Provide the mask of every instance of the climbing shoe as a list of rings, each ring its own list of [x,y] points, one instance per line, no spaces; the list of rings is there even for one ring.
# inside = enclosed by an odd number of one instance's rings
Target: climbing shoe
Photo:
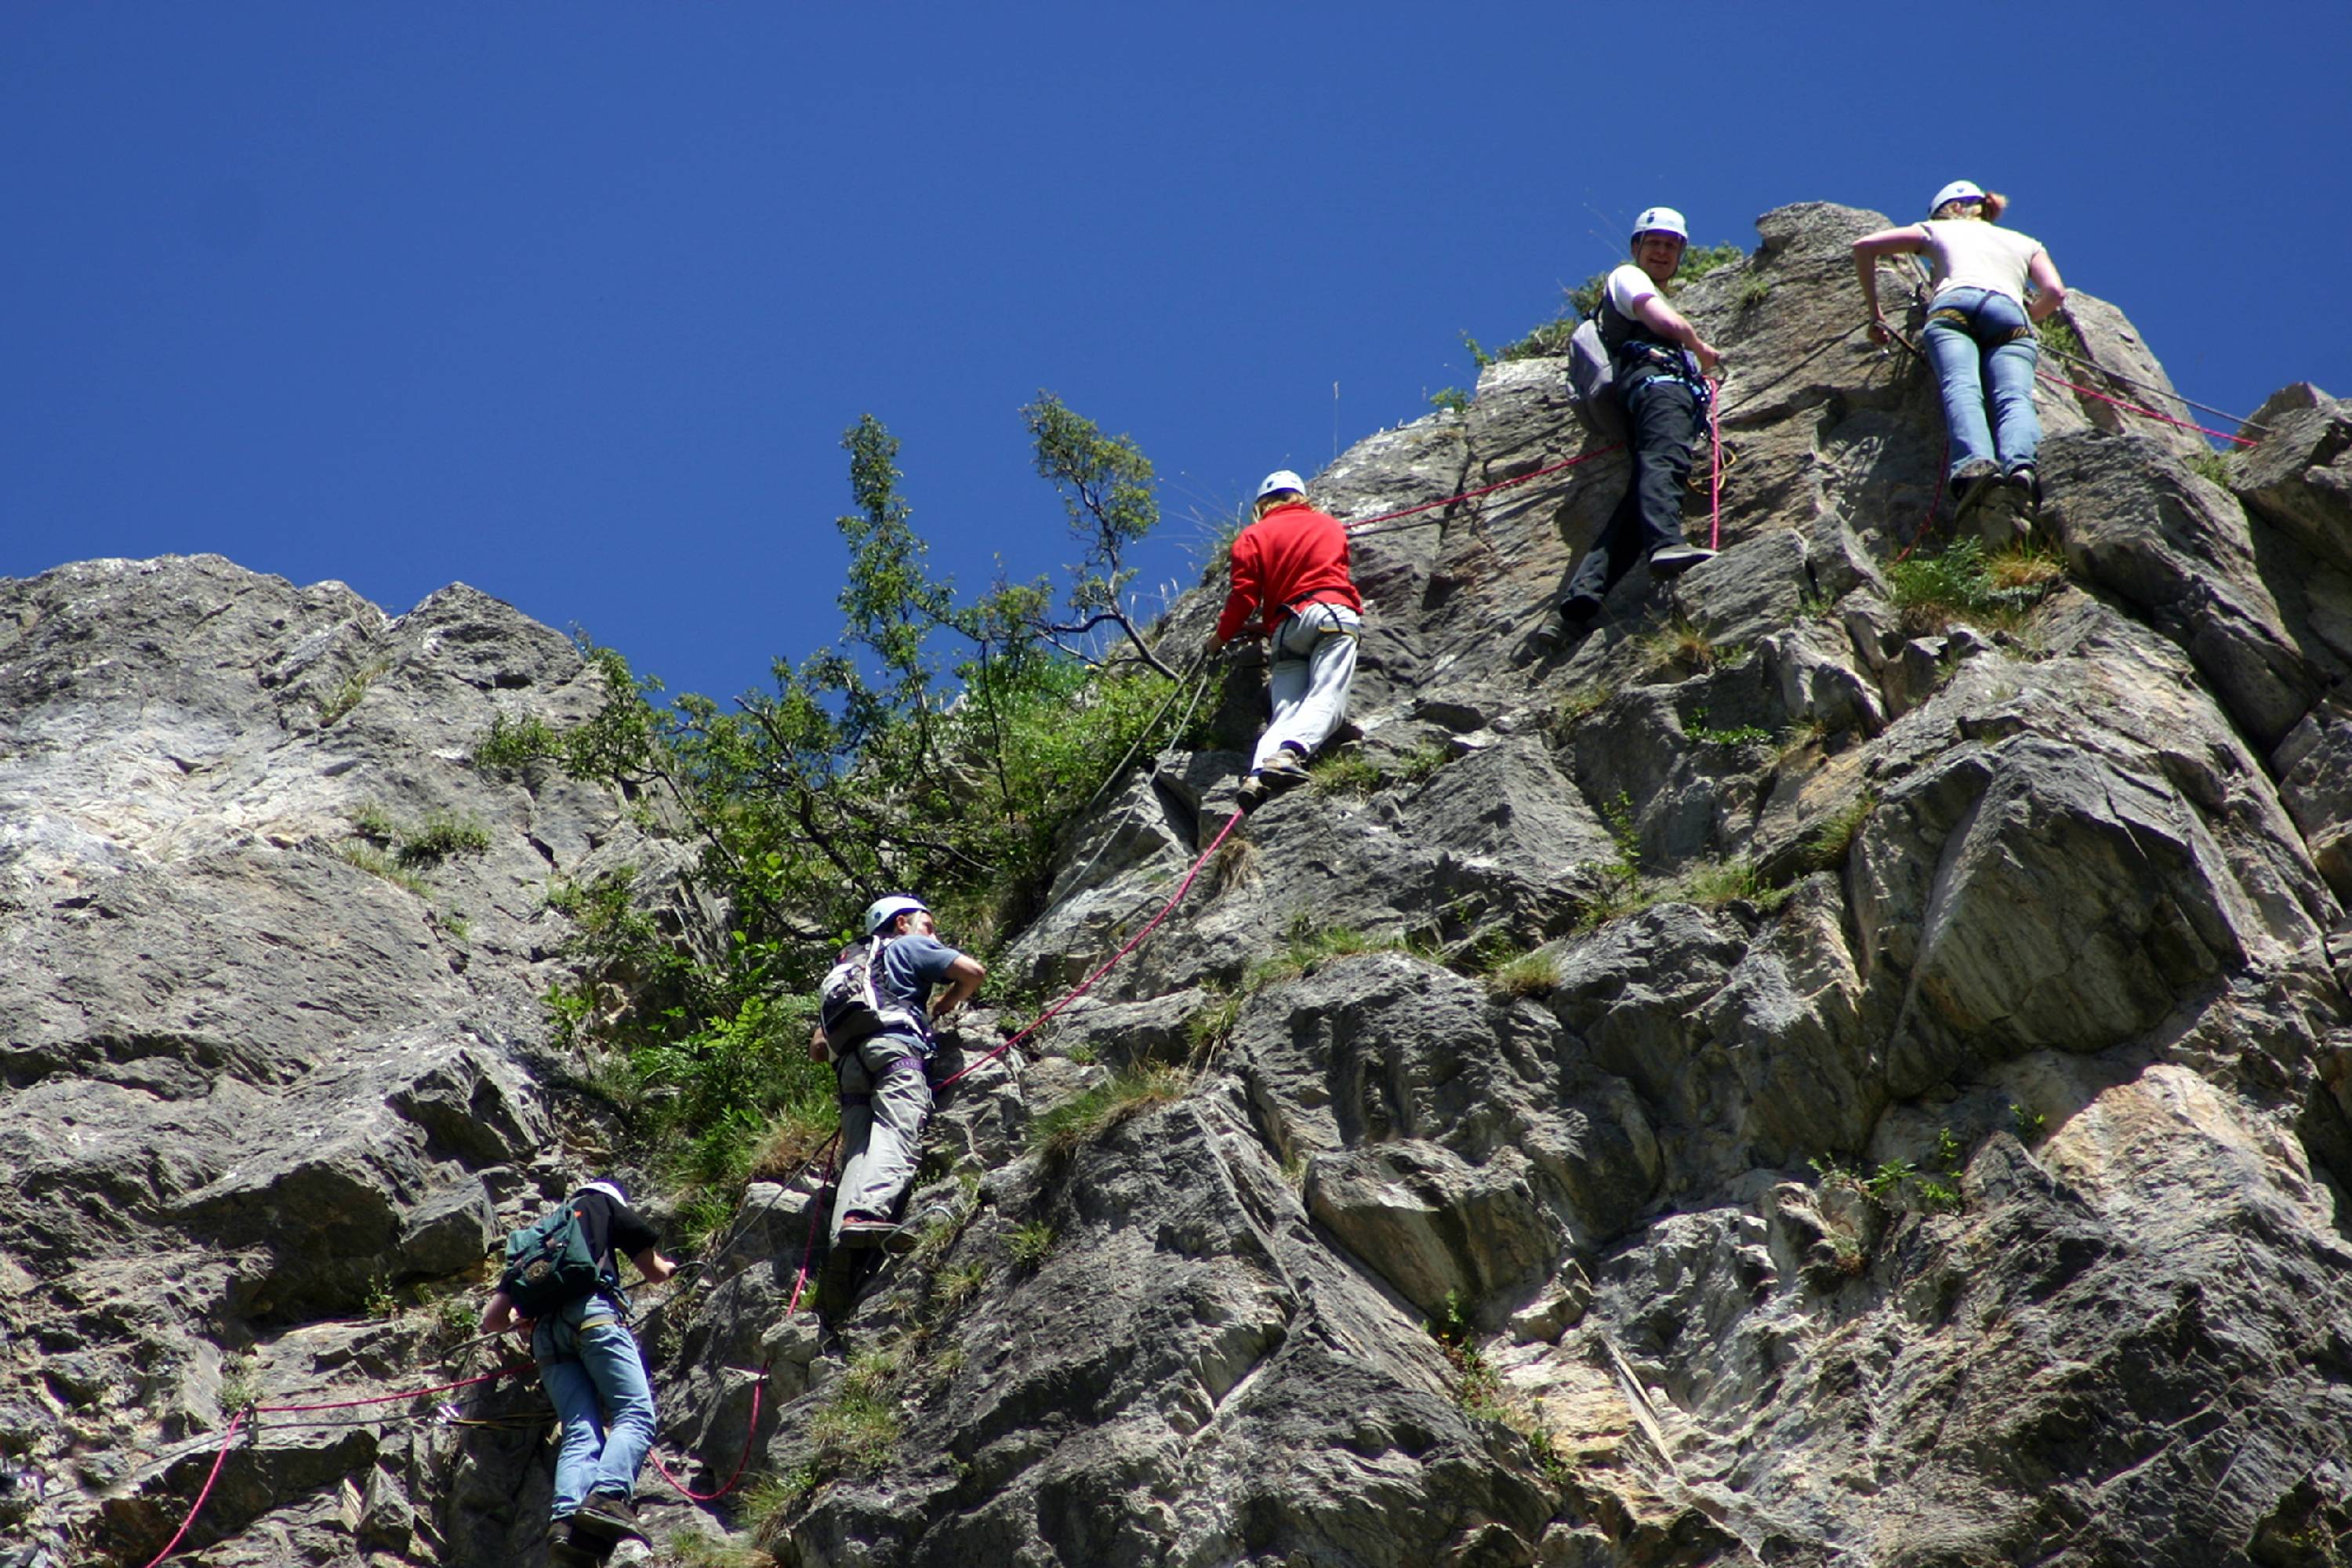
[[[1652,551],[1648,557],[1649,569],[1654,576],[1670,580],[1714,557],[1717,552],[1707,548],[1686,544],[1669,544]]]
[[[1245,816],[1254,811],[1267,799],[1270,792],[1265,781],[1257,773],[1251,773],[1238,787],[1236,793],[1236,804],[1240,812]]]

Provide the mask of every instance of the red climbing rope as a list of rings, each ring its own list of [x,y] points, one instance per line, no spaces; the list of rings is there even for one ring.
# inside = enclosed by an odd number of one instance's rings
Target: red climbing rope
[[[1104,963],[1024,1028],[982,1058],[943,1080],[936,1088],[943,1089],[997,1058],[1031,1035],[1072,1003],[1087,994],[1088,990],[1156,929],[1183,899],[1207,860],[1218,849],[1242,818],[1238,814],[1230,817],[1207,847],[1203,849],[1161,910]]]
[[[223,1440],[207,1478],[183,1523],[162,1551],[145,1567],[155,1568],[170,1557],[192,1526],[213,1489],[238,1429],[251,1411],[249,1405],[235,1413],[224,1435]]]
[[[2255,438],[2240,436],[2175,418],[2153,409],[2122,400],[2087,386],[2067,381],[2046,371],[2036,371],[2040,379],[2138,415],[2212,437],[2230,441],[2249,447],[2259,443]]]
[[[1374,526],[1527,483],[1542,477],[1564,470],[1622,449],[1622,443],[1584,453],[1575,458],[1538,468],[1525,474],[1435,500],[1361,520],[1347,524],[1347,531],[1351,537],[1380,531]]]

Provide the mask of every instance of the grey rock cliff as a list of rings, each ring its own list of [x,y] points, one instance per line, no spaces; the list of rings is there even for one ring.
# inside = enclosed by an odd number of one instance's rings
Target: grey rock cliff
[[[667,1461],[706,1490],[736,1470],[769,1479],[765,1528],[646,1483],[655,1534],[698,1527],[793,1565],[1493,1565],[2328,1564],[2350,1553],[2352,1012],[2340,969],[2352,869],[2352,747],[2338,679],[2352,652],[2347,410],[2317,394],[2275,401],[2265,441],[2211,478],[2193,442],[2044,384],[2046,525],[2067,572],[2009,616],[1920,625],[1888,579],[1937,492],[1942,419],[1920,368],[1863,340],[1846,244],[1882,217],[1816,203],[1765,215],[1756,254],[1685,289],[1680,303],[1730,355],[1722,555],[1668,587],[1636,571],[1583,643],[1538,658],[1523,637],[1617,498],[1622,459],[1589,452],[1550,360],[1490,366],[1471,405],[1359,443],[1311,488],[1339,516],[1369,516],[1591,458],[1363,537],[1356,554],[1370,607],[1352,788],[1298,790],[1254,814],[1171,921],[1009,1065],[977,1073],[942,1104],[926,1245],[814,1314],[788,1312],[812,1219],[809,1184],[755,1185],[699,1278],[649,1316]],[[676,847],[560,777],[490,780],[465,764],[495,713],[566,721],[593,706],[593,679],[563,640],[463,588],[392,620],[332,584],[299,590],[207,559],[75,566],[0,589],[0,1034],[9,1086],[0,1192],[0,1455],[38,1486],[9,1558],[143,1563],[178,1525],[243,1393],[395,1394],[455,1363],[429,1315],[365,1316],[384,1284],[475,1293],[488,1241],[577,1168],[536,997],[563,961],[547,883],[626,863],[687,935],[709,929]],[[466,1399],[521,1426],[272,1425],[234,1449],[194,1537],[207,1563],[530,1563],[548,1466],[528,1383]],[[1149,920],[1230,814],[1257,677],[1234,670],[1216,749],[1162,756],[1071,830],[1061,877],[996,977],[1066,986]],[[1026,1152],[1034,1117],[1118,1068],[1158,1062],[1188,1086],[1068,1151]],[[398,824],[464,817],[488,840],[403,888],[344,858],[366,808]],[[2068,311],[2087,361],[2161,387],[2164,372],[2115,307],[2077,295]],[[896,1417],[886,1463],[812,1468],[848,1393]],[[1191,647],[1216,610],[1213,586],[1178,604],[1164,635]],[[958,1042],[972,1056],[1002,1038],[982,1012]]]

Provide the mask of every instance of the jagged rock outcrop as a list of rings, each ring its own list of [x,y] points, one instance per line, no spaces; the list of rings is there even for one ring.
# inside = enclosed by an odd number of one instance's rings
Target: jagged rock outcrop
[[[2194,440],[2044,384],[2046,529],[2066,571],[1998,615],[1922,623],[1889,575],[1939,490],[1940,412],[1918,366],[1863,340],[1846,244],[1880,216],[1816,203],[1765,215],[1758,253],[1687,288],[1681,304],[1729,354],[1721,556],[1666,588],[1637,571],[1580,645],[1539,658],[1523,636],[1616,498],[1620,459],[1606,455],[1366,534],[1357,553],[1370,611],[1349,771],[1255,812],[1170,921],[1023,1053],[958,1085],[940,1110],[924,1247],[791,1314],[811,1225],[808,1183],[755,1185],[699,1275],[648,1320],[669,1456],[768,1479],[759,1515],[658,1501],[654,1531],[725,1530],[797,1568],[1134,1562],[1211,1565],[2322,1564],[2352,1556],[2352,1255],[2339,1184],[2352,1169],[2352,1010],[2340,969],[2352,869],[2352,744],[2339,679],[2352,652],[2352,413],[2319,394],[2273,400],[2263,444],[2216,471]],[[40,1483],[11,1558],[143,1563],[178,1524],[239,1389],[396,1392],[438,1361],[424,1315],[355,1321],[383,1281],[467,1289],[488,1240],[568,1173],[538,994],[563,957],[546,884],[629,863],[688,939],[710,929],[676,847],[561,777],[491,778],[465,765],[493,715],[579,718],[595,688],[563,640],[462,588],[390,620],[333,584],[301,590],[206,560],[83,565],[0,588],[0,1049],[5,1065],[0,1454]],[[207,1563],[527,1563],[547,1479],[537,1432],[385,1421],[264,1434],[234,1450],[196,1536]],[[995,968],[999,981],[1068,985],[1148,920],[1230,815],[1256,676],[1231,670],[1215,748],[1164,755],[1072,828],[1047,907]],[[1360,442],[1312,487],[1341,516],[1383,513],[1544,470],[1589,450],[1551,361],[1492,365],[1472,405]],[[1172,1065],[1188,1085],[1071,1147],[1027,1148],[1036,1114],[1121,1067]],[[401,888],[337,853],[370,821],[478,823],[486,845]],[[2077,294],[2067,310],[2086,360],[2161,390],[2164,373],[2117,309]],[[888,1415],[887,1452],[844,1462],[827,1431],[853,1398]],[[1197,642],[1218,594],[1180,602],[1164,635]],[[986,1012],[964,1025],[968,1058],[999,1042]],[[478,1407],[528,1412],[527,1385]]]

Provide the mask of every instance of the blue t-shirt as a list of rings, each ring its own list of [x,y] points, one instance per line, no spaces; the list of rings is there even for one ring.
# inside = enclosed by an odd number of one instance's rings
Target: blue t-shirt
[[[920,1043],[929,1049],[930,1023],[926,1005],[935,987],[947,980],[950,969],[962,954],[930,936],[911,934],[896,938],[884,945],[877,963],[876,977],[877,991],[914,1013],[921,1022]]]

